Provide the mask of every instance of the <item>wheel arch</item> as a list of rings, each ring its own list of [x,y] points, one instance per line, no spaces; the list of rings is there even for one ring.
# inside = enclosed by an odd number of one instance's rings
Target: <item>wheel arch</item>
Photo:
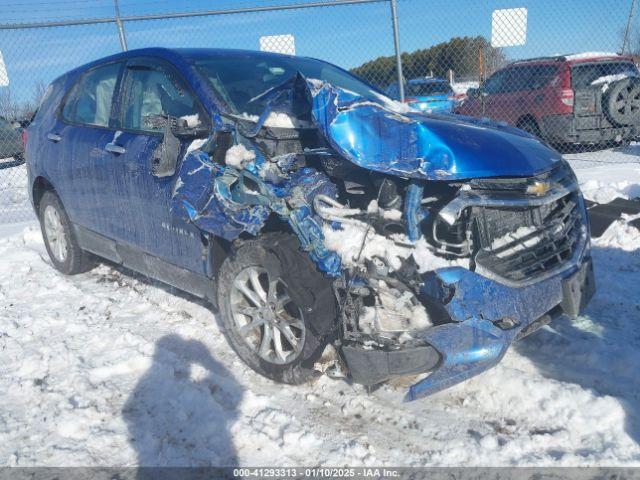
[[[521,115],[518,119],[516,123],[516,127],[522,129],[522,126],[527,124],[527,123],[531,122],[536,125],[536,127],[540,128],[540,126],[537,118],[531,113],[526,113],[528,114]]]
[[[41,213],[39,211],[40,203],[42,197],[46,191],[51,191],[55,192],[55,189],[52,183],[43,176],[37,176],[32,185],[32,190],[31,190],[33,202],[34,209],[37,216]]]

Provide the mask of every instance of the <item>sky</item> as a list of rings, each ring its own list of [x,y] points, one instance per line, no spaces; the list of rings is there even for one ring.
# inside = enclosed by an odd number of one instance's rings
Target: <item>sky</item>
[[[129,49],[150,46],[247,48],[258,49],[260,35],[294,34],[297,54],[321,58],[347,68],[357,66],[366,61],[394,52],[389,1],[369,4],[333,6],[280,11],[216,15],[207,17],[124,22]],[[586,51],[619,51],[632,0],[398,0],[400,42],[403,52],[425,48],[457,36],[491,36],[491,16],[494,9],[526,7],[528,12],[527,34],[525,45],[504,48],[508,59]],[[104,24],[0,31],[0,46],[9,78],[9,88],[14,97],[27,100],[32,94],[37,82],[47,83],[67,70],[97,58],[120,51],[116,25],[112,23]],[[1,24],[114,17],[113,0],[0,0]],[[304,4],[312,0],[119,0],[122,17],[158,13],[220,10],[288,4]],[[632,21],[637,28],[640,18],[639,6]]]

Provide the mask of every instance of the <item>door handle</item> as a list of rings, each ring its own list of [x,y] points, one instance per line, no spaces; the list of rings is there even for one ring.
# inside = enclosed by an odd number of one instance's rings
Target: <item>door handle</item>
[[[112,142],[106,144],[105,149],[107,151],[116,154],[123,154],[127,151],[126,150],[125,148]]]
[[[56,143],[62,140],[62,137],[58,134],[54,133],[50,133],[47,135],[47,139],[55,143]]]

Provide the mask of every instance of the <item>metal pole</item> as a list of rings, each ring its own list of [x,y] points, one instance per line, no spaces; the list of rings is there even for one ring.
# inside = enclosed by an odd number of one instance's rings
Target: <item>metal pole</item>
[[[391,7],[392,23],[394,40],[394,44],[396,60],[397,76],[399,88],[400,101],[405,101],[404,82],[400,45],[399,36],[398,18],[397,11],[397,0],[390,0]]]
[[[624,34],[623,42],[622,47],[621,54],[624,55],[630,31],[631,25],[632,20],[635,8],[636,0],[632,0],[629,15]]]
[[[220,15],[231,15],[243,13],[250,13],[299,10],[304,9],[343,5],[359,5],[377,3],[385,3],[390,0],[319,0],[311,2],[287,4],[216,10],[211,10],[175,13],[154,14],[122,16],[120,18],[123,23],[131,21],[156,20],[201,17]],[[75,20],[20,23],[0,24],[0,30],[6,30],[32,28],[41,28],[65,26],[113,23],[117,21],[112,17],[100,18]]]
[[[118,30],[119,38],[122,50],[127,52],[128,48],[125,33],[124,26],[120,16],[120,13],[118,0],[114,0],[114,4],[116,16],[116,22]]]

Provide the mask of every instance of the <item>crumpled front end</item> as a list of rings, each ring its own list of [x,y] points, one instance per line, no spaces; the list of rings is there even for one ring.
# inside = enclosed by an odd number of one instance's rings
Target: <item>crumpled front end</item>
[[[257,235],[273,218],[288,225],[319,270],[332,279],[340,315],[338,348],[354,381],[372,386],[399,375],[430,375],[410,388],[409,400],[441,390],[490,368],[501,359],[511,343],[563,312],[574,316],[594,292],[585,208],[572,172],[558,154],[530,136],[509,127],[447,117],[426,117],[380,95],[376,102],[327,83],[297,75],[285,83],[260,95],[266,110],[258,117],[227,114],[224,128],[184,157],[174,189],[172,211],[209,233],[231,241],[244,234]]]

